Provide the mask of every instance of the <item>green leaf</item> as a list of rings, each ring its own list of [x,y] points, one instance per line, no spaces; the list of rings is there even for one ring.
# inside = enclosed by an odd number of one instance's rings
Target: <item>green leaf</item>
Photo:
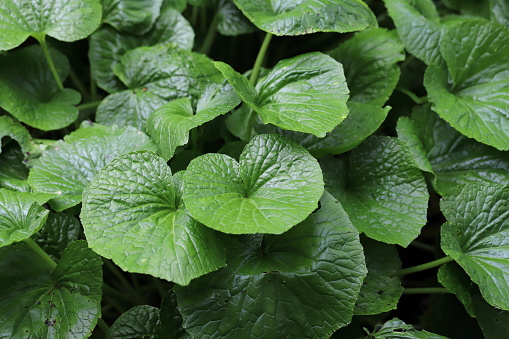
[[[106,339],[116,339],[125,338],[134,339],[138,338],[149,339],[161,339],[166,338],[160,327],[159,314],[159,309],[148,305],[140,305],[132,308],[121,315],[110,328],[106,336]]]
[[[0,272],[4,278],[0,280],[0,292],[2,296],[0,300],[0,337],[7,338],[87,338],[91,333],[101,313],[100,305],[102,282],[101,258],[88,248],[85,241],[76,241],[67,247],[55,269],[46,262],[24,243],[18,243],[8,247],[0,248]]]
[[[380,328],[374,331],[370,334],[370,338],[377,339],[448,339],[448,338],[429,332],[423,330],[421,331],[416,330],[412,325],[408,325],[403,322],[397,318],[395,318],[389,321],[388,321]]]
[[[79,220],[71,214],[64,212],[60,213],[50,212],[44,226],[36,233],[31,237],[53,260],[58,261],[60,258],[62,253],[69,244],[78,239],[79,233],[81,226]]]
[[[398,81],[400,74],[400,70],[396,63],[405,60],[404,47],[397,35],[396,31],[389,31],[385,29],[379,28],[356,33],[353,38],[348,40],[332,51],[328,52],[329,55],[342,64],[345,70],[345,75],[348,86],[350,90],[350,101],[370,104],[376,106],[383,106],[394,90]]]
[[[173,290],[169,290],[163,297],[161,302],[160,315],[161,328],[163,332],[168,336],[173,339],[190,338],[186,331],[182,328],[182,317],[179,312],[177,308],[177,299],[176,295]]]
[[[466,16],[480,16],[485,18],[489,18],[489,8],[490,6],[489,1],[485,0],[443,0],[444,4],[451,9],[455,10],[460,12]]]
[[[398,244],[405,247],[418,236],[422,227],[426,222],[426,214],[429,197],[424,178],[415,163],[406,145],[396,138],[372,136],[352,151],[348,161],[340,159],[325,158],[321,161],[326,189],[342,203],[354,226],[369,237],[390,244]]]
[[[102,12],[101,5],[99,0],[82,0],[78,1],[56,0],[48,0],[40,1],[35,3],[31,0],[5,0],[0,2],[0,50],[8,50],[17,47],[26,40],[29,36],[38,37],[48,35],[58,40],[70,42],[85,38],[91,34],[100,24]]]
[[[286,231],[303,220],[315,209],[323,191],[323,181],[321,171],[317,162],[305,149],[288,139],[278,135],[261,135],[252,139],[245,147],[238,162],[228,156],[221,154],[206,154],[191,161],[185,175],[184,201],[192,216],[207,226],[225,233],[241,234],[250,233],[265,233],[278,234]]]
[[[59,90],[40,47],[35,45],[24,48],[0,55],[0,106],[22,122],[39,129],[46,130],[60,129],[69,125],[78,117],[78,110],[74,105],[80,102],[81,96],[78,92],[68,89]],[[65,80],[69,71],[69,64],[66,57],[58,51],[51,49],[50,54],[57,67],[57,71],[61,80]]]
[[[9,137],[12,139],[16,140],[19,145],[24,153],[32,151],[31,138],[30,134],[27,129],[18,122],[16,122],[7,116],[0,116],[0,140],[5,137]],[[0,154],[2,151],[2,146],[0,143]]]
[[[172,158],[177,147],[187,144],[190,130],[212,120],[218,116],[226,113],[239,104],[240,100],[232,87],[228,83],[223,86],[216,84],[212,84],[206,88],[198,101],[196,114],[193,114],[193,109],[189,98],[183,98],[174,100],[162,106],[152,113],[147,122],[147,130],[149,134],[158,146],[158,154],[167,161]]]
[[[463,304],[470,315],[476,318],[483,332],[486,339],[494,339],[509,337],[509,312],[497,309],[490,305],[482,298],[476,285],[470,279],[466,273],[456,264],[449,263],[440,267],[438,273],[438,279],[441,284],[455,294]]]
[[[0,155],[0,188],[5,188],[17,191],[30,192],[31,189],[27,181],[29,171],[24,162],[24,156],[22,151],[18,144],[14,142],[10,142],[7,146],[2,146],[2,152]]]
[[[390,16],[393,20],[399,35],[407,50],[428,65],[442,63],[442,59],[439,48],[443,33],[443,29],[439,19],[439,15],[432,0],[383,0],[387,8]]]
[[[43,226],[48,216],[49,211],[39,205],[46,201],[41,201],[41,196],[36,194],[12,191],[1,188],[0,191],[0,248],[16,242],[21,241],[28,238]]]
[[[155,151],[156,147],[150,139],[141,132],[132,128],[120,129],[113,127],[106,127],[95,124],[90,127],[83,127],[75,132],[71,133],[65,141],[58,141],[35,162],[27,180],[34,191],[55,194],[59,195],[50,201],[52,208],[57,211],[61,211],[81,203],[82,191],[99,171],[117,156],[137,150],[148,150]]]
[[[135,152],[118,157],[96,175],[84,192],[81,218],[86,236],[91,248],[101,255],[112,260],[123,269],[130,272],[145,273],[171,281],[181,285],[187,285],[193,279],[217,269],[225,265],[224,251],[212,230],[201,225],[189,215],[181,199],[182,189],[181,172],[172,177],[170,169],[164,160],[151,152]]]
[[[149,31],[160,14],[160,10],[163,0],[101,0],[103,7],[103,22],[110,24],[118,31],[141,35]]]
[[[509,89],[507,85],[509,81],[509,71],[507,67],[509,60],[509,32],[505,26],[482,20],[472,20],[455,25],[446,32],[440,45],[440,50],[448,67],[431,66],[426,70],[424,83],[434,110],[453,127],[463,134],[501,150],[509,150]]]
[[[318,1],[314,0],[297,0],[277,1],[273,0],[269,1],[261,0],[234,0],[235,3],[248,19],[260,29],[267,32],[277,35],[296,35],[307,34],[317,32],[338,32],[340,33],[363,30],[369,27],[376,27],[377,23],[376,18],[367,5],[363,2],[359,0],[345,0],[341,1],[331,0]]]
[[[401,268],[401,264],[396,247],[372,240],[366,237],[361,237],[361,241],[364,251],[368,273],[364,280],[354,311],[355,315],[372,315],[390,311],[396,308],[403,291],[400,279],[395,274],[397,270]]]
[[[194,42],[194,32],[190,24],[179,12],[174,9],[169,8],[162,11],[151,30],[142,35],[134,35],[125,33],[121,33],[108,26],[104,26],[96,32],[90,38],[90,42],[89,57],[92,75],[97,82],[98,86],[111,93],[126,89],[126,87],[115,75],[111,70],[115,65],[120,62],[121,57],[128,51],[141,46],[151,46],[159,44],[171,43],[175,43],[177,47],[182,49],[191,50]]]
[[[114,72],[129,89],[107,96],[98,108],[96,117],[98,122],[106,125],[131,126],[144,130],[146,121],[151,113],[165,103],[174,99],[185,97],[189,97],[194,106],[206,87],[214,83],[221,84],[225,79],[207,57],[201,54],[179,49],[171,45],[157,45],[150,47],[139,47],[126,53],[114,67]]]
[[[231,36],[235,36],[248,33],[254,32],[256,28],[242,13],[236,6],[232,0],[218,0],[218,6],[217,10],[218,22],[217,29],[222,35]]]
[[[441,119],[430,109],[430,105],[426,105],[412,112],[411,119],[404,117],[400,118],[397,125],[398,137],[408,144],[421,170],[434,174],[435,178],[432,182],[435,190],[442,195],[449,194],[454,186],[477,182],[504,184],[509,184],[509,153],[500,151],[464,136],[451,127],[448,123]]]
[[[313,134],[319,137],[323,137],[347,117],[348,111],[346,104],[349,91],[346,84],[342,65],[330,57],[318,52],[314,52],[281,61],[262,79],[258,83],[256,89],[240,74],[236,72],[227,64],[220,62],[213,63],[223,74],[234,88],[241,99],[260,115],[264,123],[270,123],[285,129]]]
[[[441,227],[441,245],[444,252],[455,260],[467,273],[474,282],[479,285],[481,293],[488,303],[498,308],[509,310],[509,214],[509,207],[507,203],[509,196],[509,186],[481,184],[470,184],[453,189],[450,196],[444,197],[441,202],[441,209],[448,221]]]
[[[509,28],[509,4],[507,1],[503,0],[490,0],[490,4],[491,14],[490,16],[492,21],[494,21],[499,22],[499,23],[504,25]]]
[[[333,332],[351,321],[354,305],[366,272],[363,255],[357,232],[352,226],[340,204],[326,192],[321,200],[321,208],[300,224],[282,235],[266,235],[258,234],[239,237],[239,242],[229,250],[227,267],[192,282],[188,287],[175,287],[184,327],[192,336],[203,338],[217,337],[226,338],[328,338]]]

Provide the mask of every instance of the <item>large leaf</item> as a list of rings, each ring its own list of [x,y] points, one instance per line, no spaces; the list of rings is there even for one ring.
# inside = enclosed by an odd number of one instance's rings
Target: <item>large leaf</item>
[[[194,38],[194,32],[188,21],[176,10],[169,8],[161,13],[151,30],[142,35],[137,35],[121,33],[110,27],[104,26],[96,32],[90,38],[90,42],[89,57],[92,75],[100,87],[111,93],[126,89],[126,87],[115,75],[112,71],[114,65],[120,62],[120,58],[128,51],[141,46],[152,46],[158,44],[171,43],[175,43],[178,48],[190,50],[193,46]]]
[[[69,244],[78,239],[81,226],[79,220],[71,214],[64,212],[60,213],[50,212],[44,226],[36,233],[31,237],[53,260],[58,261],[60,258],[62,253]]]
[[[207,57],[201,54],[179,49],[172,45],[158,45],[150,47],[139,47],[126,53],[114,67],[114,72],[129,89],[107,96],[97,110],[97,122],[108,125],[131,126],[144,130],[146,120],[151,113],[165,103],[174,99],[184,97],[189,97],[194,105],[207,86],[214,83],[221,84],[225,79]]]
[[[321,200],[321,208],[296,227],[281,235],[250,235],[241,237],[236,246],[229,249],[228,267],[191,282],[189,286],[176,288],[179,309],[182,315],[184,328],[193,336],[203,338],[328,338],[333,332],[351,321],[354,305],[366,272],[363,255],[357,232],[352,226],[340,204],[326,192]]]
[[[433,186],[441,195],[448,194],[454,186],[475,182],[509,184],[509,153],[500,151],[464,136],[451,127],[448,123],[438,117],[436,113],[432,112],[429,104],[415,110],[410,118],[403,117],[399,119],[397,127],[398,131],[398,137],[408,144],[419,166],[423,170],[434,174]]]
[[[216,84],[212,84],[206,88],[204,92],[198,101],[196,114],[193,114],[193,109],[189,98],[183,98],[174,100],[162,106],[151,114],[147,122],[147,130],[149,134],[158,146],[158,154],[168,161],[174,154],[176,147],[187,144],[190,130],[212,120],[218,116],[226,113],[239,104],[240,100],[231,86],[227,84],[223,86]]]
[[[453,189],[450,196],[444,197],[441,203],[441,209],[448,221],[441,227],[441,245],[444,252],[455,260],[467,273],[474,282],[479,285],[481,293],[488,303],[498,308],[509,310],[509,207],[507,203],[509,196],[509,187],[500,185],[476,184],[470,184]]]
[[[26,192],[18,192],[0,188],[0,247],[6,246],[12,243],[26,239],[39,230],[44,224],[48,216],[49,211],[40,206],[46,200],[44,195],[39,195]]]
[[[501,150],[509,150],[509,85],[509,70],[507,66],[509,62],[509,30],[502,25],[482,20],[472,20],[454,26],[444,35],[440,46],[440,50],[447,65],[442,67],[431,65],[426,72],[424,83],[434,110],[453,127],[463,134]]]
[[[113,26],[117,30],[137,34],[142,34],[150,30],[155,21],[160,16],[160,10],[163,0],[102,0],[103,10],[103,21]]]
[[[429,332],[423,330],[419,331],[415,329],[412,325],[408,325],[403,322],[397,318],[395,318],[389,321],[388,321],[381,327],[372,332],[369,336],[369,338],[378,339],[448,339],[448,338]]]
[[[135,152],[118,157],[96,175],[84,192],[81,218],[86,236],[92,249],[103,256],[109,258],[126,271],[144,273],[186,285],[193,279],[217,269],[225,265],[224,251],[212,230],[200,224],[189,215],[181,199],[182,191],[181,172],[172,177],[170,169],[164,160],[151,152]]]
[[[15,142],[11,142],[7,145],[2,147],[2,152],[0,155],[0,188],[6,188],[17,191],[30,192],[31,189],[27,181],[29,171],[24,162],[24,155],[19,145]]]
[[[206,154],[191,161],[185,175],[184,201],[192,216],[207,226],[225,233],[241,234],[248,233],[265,233],[278,234],[286,231],[303,220],[315,209],[323,191],[323,182],[321,170],[317,162],[305,149],[288,139],[278,135],[265,135],[254,137],[245,147],[238,162],[232,158],[223,154]]]
[[[223,35],[231,36],[235,36],[243,34],[250,33],[256,30],[256,28],[242,13],[236,6],[232,0],[218,0],[217,9],[218,22],[217,26],[217,30]]]
[[[101,313],[100,303],[101,299],[102,277],[101,258],[89,249],[84,241],[76,241],[67,247],[56,267],[51,266],[33,250],[24,243],[19,243],[0,249],[0,271],[3,277],[0,281],[0,292],[2,296],[0,300],[0,334],[1,338],[46,338],[50,339],[69,338],[87,338],[91,333]]]
[[[463,304],[470,315],[476,318],[483,332],[486,339],[495,339],[504,338],[509,336],[509,312],[497,309],[486,302],[480,294],[477,286],[473,283],[465,272],[456,264],[452,263],[441,266],[438,272],[438,278],[439,282],[456,295]]]
[[[106,339],[135,339],[139,338],[148,339],[160,339],[167,338],[161,330],[159,316],[159,309],[148,305],[140,305],[132,308],[121,315],[110,328],[106,336]]]
[[[33,127],[44,130],[60,129],[72,123],[78,116],[78,110],[74,105],[80,102],[81,96],[78,92],[68,89],[59,90],[45,59],[41,47],[34,45],[0,55],[0,106],[19,120]],[[69,64],[66,57],[58,51],[51,49],[49,53],[57,66],[57,71],[61,80],[65,80],[69,71]]]
[[[161,302],[160,315],[161,328],[164,333],[171,338],[176,339],[187,338],[191,338],[185,331],[182,326],[182,317],[179,312],[177,308],[177,298],[175,293],[172,289],[165,294]]]
[[[290,0],[282,1],[272,0],[268,1],[264,0],[234,0],[236,4],[242,11],[246,17],[250,20],[260,29],[276,35],[298,35],[319,32],[347,32],[364,30],[369,27],[376,27],[377,23],[376,18],[367,5],[363,2],[359,0]]]
[[[427,64],[438,64],[442,62],[439,47],[443,31],[436,8],[432,0],[383,0],[386,6],[390,15],[394,22],[400,37],[409,52]]]
[[[509,28],[509,4],[507,1],[503,0],[490,0],[490,4],[491,14],[490,16],[492,21],[496,21],[504,25]]]
[[[234,88],[241,99],[260,115],[264,123],[270,123],[285,129],[313,134],[319,137],[323,136],[346,118],[348,111],[346,104],[349,91],[346,84],[342,65],[330,57],[318,52],[314,52],[281,61],[262,79],[258,83],[255,89],[244,76],[236,72],[227,64],[220,62],[214,62],[215,66],[220,70]]]
[[[369,237],[384,242],[392,244],[398,244],[405,247],[418,236],[422,227],[426,222],[426,214],[429,197],[424,178],[415,163],[407,147],[402,141],[388,137],[376,137],[372,136],[352,151],[348,161],[340,159],[325,158],[321,161],[326,189],[342,203],[354,226]]]
[[[401,261],[399,258],[397,250],[395,246],[386,244],[372,240],[364,236],[361,240],[364,251],[368,273],[364,280],[354,311],[355,315],[368,315],[377,314],[395,309],[403,291],[400,279],[395,274],[397,270],[401,268]]]
[[[79,40],[88,36],[99,26],[102,13],[100,0],[47,0],[35,2],[31,0],[2,0],[0,3],[0,50],[8,50],[17,47],[26,40],[30,35],[39,38],[48,35],[59,40],[69,42]]]
[[[150,150],[155,151],[156,147],[150,139],[141,132],[132,128],[121,129],[106,127],[95,124],[89,127],[86,121],[82,128],[71,134],[64,140],[58,141],[35,162],[29,174],[28,181],[31,187],[37,192],[57,194],[58,196],[50,201],[52,208],[59,212],[80,203],[83,190],[97,173],[101,169],[117,156],[130,152],[140,150]]]

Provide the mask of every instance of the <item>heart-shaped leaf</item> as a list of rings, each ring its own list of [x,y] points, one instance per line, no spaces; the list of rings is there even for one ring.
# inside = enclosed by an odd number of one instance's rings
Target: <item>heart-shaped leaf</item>
[[[152,152],[135,152],[118,157],[96,175],[84,192],[81,218],[86,236],[91,248],[104,257],[109,258],[126,271],[150,274],[186,286],[192,279],[215,270],[225,265],[224,251],[212,230],[200,224],[189,215],[181,199],[182,191],[181,172],[173,176],[165,161]]]
[[[347,87],[342,65],[330,57],[319,52],[315,52],[280,61],[258,84],[255,89],[244,76],[236,72],[227,64],[220,62],[213,63],[223,74],[234,88],[241,99],[260,115],[264,123],[269,123],[285,129],[313,134],[319,137],[323,137],[347,117],[348,111],[346,104],[349,91]]]
[[[282,235],[250,235],[239,237],[240,241],[229,250],[228,267],[196,280],[186,287],[176,287],[178,306],[183,318],[183,326],[193,337],[251,338],[324,338],[351,321],[354,305],[366,272],[362,250],[357,231],[353,228],[340,204],[329,193],[324,193],[319,210],[311,215],[303,222]]]
[[[82,39],[88,36],[99,26],[102,14],[101,5],[99,0],[81,0],[77,1],[61,0],[47,0],[35,2],[31,0],[4,0],[0,2],[0,50],[8,50],[17,47],[22,43],[30,36],[39,37],[48,35],[58,40],[70,42]]]
[[[179,12],[171,8],[163,10],[153,26],[149,31],[142,35],[137,35],[121,33],[106,25],[102,27],[90,37],[90,43],[89,56],[92,75],[100,87],[111,93],[127,89],[126,87],[116,76],[112,71],[113,66],[120,62],[121,57],[128,51],[141,46],[152,46],[158,44],[175,43],[178,48],[189,50],[193,47],[194,39],[194,32],[190,24]]]
[[[103,21],[113,26],[118,31],[127,32],[140,35],[145,33],[149,30],[160,15],[160,10],[163,0],[102,0],[103,10]]]
[[[72,123],[78,116],[78,110],[74,105],[80,102],[81,96],[78,92],[68,89],[59,90],[40,47],[35,44],[0,56],[0,106],[22,122],[42,130],[51,130],[63,128]],[[66,57],[58,51],[51,49],[50,53],[54,63],[58,66],[57,71],[61,80],[65,80],[69,71],[69,64]]]
[[[399,119],[397,127],[398,137],[408,144],[421,170],[434,174],[433,187],[442,195],[449,194],[454,186],[477,182],[504,184],[509,184],[509,153],[500,151],[464,136],[457,131],[430,109],[430,104],[414,110],[411,118],[403,117]]]
[[[369,27],[376,27],[377,23],[376,18],[367,5],[363,2],[359,0],[324,0],[320,1],[310,0],[291,0],[279,1],[273,0],[269,1],[261,0],[234,0],[236,5],[241,9],[244,15],[260,29],[276,35],[298,35],[319,32],[347,32],[364,30]]]
[[[117,156],[137,150],[148,150],[155,151],[156,147],[153,143],[145,134],[132,128],[120,129],[101,126],[97,124],[91,125],[85,121],[82,128],[70,134],[65,141],[58,141],[35,162],[28,178],[29,185],[37,192],[49,193],[59,195],[50,201],[52,208],[57,211],[61,211],[76,205],[81,202],[83,190],[97,173],[101,169]]]
[[[183,98],[174,100],[162,106],[151,114],[147,122],[147,132],[158,145],[158,154],[168,161],[174,154],[175,149],[179,146],[187,145],[190,130],[212,120],[218,116],[226,113],[239,104],[240,100],[231,86],[227,84],[223,86],[216,84],[212,84],[206,88],[204,92],[198,101],[196,114],[193,114],[193,109],[189,98]]]
[[[396,138],[372,136],[352,151],[348,161],[340,159],[324,158],[321,162],[326,188],[332,194],[341,202],[355,227],[369,237],[390,244],[398,244],[404,247],[408,246],[419,234],[426,221],[426,214],[429,196],[423,175],[416,166],[411,154],[406,145]]]
[[[85,241],[77,241],[70,244],[62,254],[61,258],[55,268],[24,243],[17,243],[7,247],[0,248],[0,271],[3,277],[0,281],[0,324],[0,337],[7,338],[46,338],[50,339],[69,338],[86,338],[90,336],[101,313],[102,263],[101,258],[88,248]]]
[[[286,231],[303,220],[315,209],[323,191],[323,182],[321,170],[316,160],[302,147],[290,140],[278,135],[259,135],[248,143],[241,154],[239,162],[228,156],[221,154],[206,154],[191,161],[185,175],[184,201],[192,216],[207,226],[225,233],[241,234],[250,233],[265,233],[278,234]]]
[[[479,286],[481,293],[488,303],[496,307],[509,311],[509,207],[507,203],[509,199],[509,187],[500,185],[476,184],[462,185],[452,190],[451,195],[443,198],[441,202],[441,209],[448,221],[441,227],[441,245],[444,252],[455,260]]]
[[[482,20],[471,20],[455,25],[446,32],[440,44],[440,50],[447,65],[441,67],[433,65],[428,68],[425,74],[424,84],[428,93],[429,100],[433,103],[433,109],[446,121],[453,127],[463,134],[478,141],[489,145],[501,150],[509,150],[509,76],[509,71],[507,66],[509,62],[509,30],[502,25]]]
[[[0,247],[2,247],[28,238],[43,226],[48,216],[49,211],[40,206],[53,195],[38,194],[23,192],[18,192],[0,188]]]
[[[189,97],[194,107],[206,87],[214,83],[220,84],[224,81],[224,77],[213,65],[210,59],[201,54],[179,49],[172,45],[157,45],[150,47],[139,47],[126,53],[114,67],[114,72],[129,89],[107,96],[97,110],[97,122],[107,125],[130,126],[143,130],[147,119],[152,112],[167,102],[182,97]]]

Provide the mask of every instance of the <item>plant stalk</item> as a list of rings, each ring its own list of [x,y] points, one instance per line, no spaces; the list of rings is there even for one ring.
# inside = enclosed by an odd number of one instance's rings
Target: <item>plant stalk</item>
[[[202,46],[200,52],[204,54],[208,54],[209,52],[215,37],[217,31],[217,27],[219,19],[219,17],[217,13],[214,16],[212,21],[210,25],[206,36]]]
[[[254,87],[256,84],[259,76],[260,70],[273,34],[267,32],[259,51],[252,70],[251,73],[249,81]]]
[[[54,78],[56,83],[59,90],[63,90],[65,88],[64,87],[60,78],[59,77],[58,73],[51,57],[45,40],[45,35],[41,36],[43,37],[37,38],[37,39],[39,43],[40,44],[44,55],[50,68],[50,70]]]
[[[451,293],[448,289],[439,287],[425,287],[423,288],[406,288],[403,290],[403,294],[409,294],[407,295],[416,294],[446,294]]]
[[[97,108],[100,104],[103,101],[101,100],[98,101],[90,102],[76,106],[77,109],[80,110],[84,110],[93,108]]]
[[[453,260],[450,256],[446,256],[444,257],[424,264],[402,269],[397,272],[396,275],[401,277],[402,276],[410,274],[419,272],[436,267],[449,262],[453,261]]]
[[[32,238],[29,238],[24,240],[24,242],[29,248],[40,256],[53,270],[56,268],[57,264]]]
[[[109,327],[106,323],[102,318],[99,318],[98,321],[97,326],[98,324],[98,326],[105,334],[108,333],[109,329]]]

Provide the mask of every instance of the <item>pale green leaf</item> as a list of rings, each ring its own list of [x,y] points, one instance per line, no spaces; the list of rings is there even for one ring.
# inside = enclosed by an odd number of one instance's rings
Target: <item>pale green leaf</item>
[[[217,29],[222,35],[231,36],[235,36],[243,34],[250,33],[256,30],[256,28],[242,13],[236,6],[232,0],[219,0],[217,6],[217,12],[218,20]]]
[[[239,162],[228,156],[221,154],[206,154],[191,161],[185,175],[184,200],[192,216],[207,226],[225,233],[241,234],[250,233],[265,233],[278,234],[286,231],[303,220],[315,209],[323,191],[323,182],[321,170],[316,160],[302,147],[290,140],[278,135],[261,135],[252,139],[245,147]]]
[[[163,0],[101,0],[103,7],[103,22],[110,24],[118,31],[141,35],[149,31],[160,14],[160,10]]]

